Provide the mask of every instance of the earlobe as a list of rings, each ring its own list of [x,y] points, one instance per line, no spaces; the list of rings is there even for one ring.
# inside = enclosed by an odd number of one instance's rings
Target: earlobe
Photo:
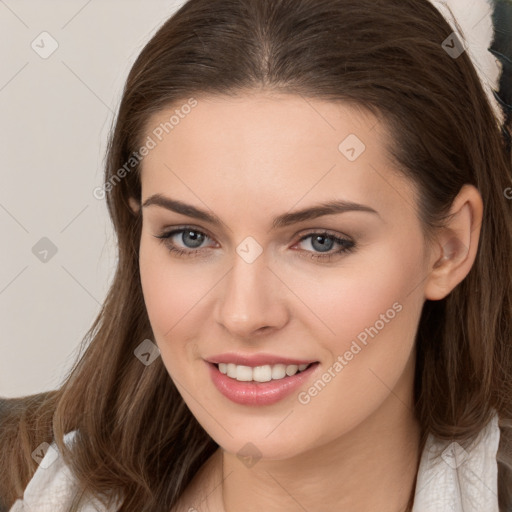
[[[454,201],[445,227],[440,229],[435,241],[436,247],[430,269],[430,273],[425,283],[425,298],[431,300],[440,300],[446,297],[469,273],[475,260],[478,247],[483,211],[483,203],[479,192],[473,185],[464,185]]]

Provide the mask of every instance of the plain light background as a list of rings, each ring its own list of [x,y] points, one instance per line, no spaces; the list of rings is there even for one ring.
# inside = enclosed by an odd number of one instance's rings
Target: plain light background
[[[1,263],[0,268],[0,396],[12,398],[57,388],[75,361],[82,339],[99,312],[114,273],[117,257],[114,235],[105,202],[92,196],[94,188],[102,185],[106,143],[129,69],[145,44],[161,26],[186,0],[76,0],[46,1],[0,0],[0,155],[1,161],[0,204]]]

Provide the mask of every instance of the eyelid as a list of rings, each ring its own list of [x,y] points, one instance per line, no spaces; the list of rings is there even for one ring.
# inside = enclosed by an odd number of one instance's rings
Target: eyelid
[[[206,235],[209,239],[215,241],[215,237],[210,234],[208,230],[199,227],[191,224],[186,224],[184,225],[178,225],[166,228],[162,228],[160,231],[160,237],[167,236],[171,236],[171,234],[177,234],[178,232],[190,230],[198,233]]]
[[[347,240],[353,242],[352,237],[344,233],[325,228],[314,228],[309,230],[304,234],[300,235],[299,241],[313,234],[326,234],[333,237],[346,239]]]

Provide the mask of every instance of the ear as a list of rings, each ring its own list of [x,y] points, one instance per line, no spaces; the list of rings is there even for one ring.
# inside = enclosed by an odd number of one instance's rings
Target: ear
[[[132,210],[135,215],[138,215],[140,210],[140,202],[138,201],[133,197],[129,197],[128,201],[130,206]]]
[[[469,273],[476,258],[483,214],[483,202],[477,187],[467,184],[462,187],[454,201],[445,227],[439,229],[431,252],[430,273],[426,281],[424,290],[426,299],[433,300],[440,300],[446,297]]]

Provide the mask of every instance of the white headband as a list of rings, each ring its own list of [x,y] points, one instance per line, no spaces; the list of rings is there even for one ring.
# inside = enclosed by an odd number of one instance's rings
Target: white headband
[[[505,117],[502,108],[494,96],[493,91],[499,92],[499,84],[502,71],[502,64],[489,50],[494,40],[493,7],[487,0],[429,0],[436,7],[450,24],[458,39],[468,54],[477,72],[501,127],[505,121]],[[461,31],[455,26],[454,17],[460,27]]]

